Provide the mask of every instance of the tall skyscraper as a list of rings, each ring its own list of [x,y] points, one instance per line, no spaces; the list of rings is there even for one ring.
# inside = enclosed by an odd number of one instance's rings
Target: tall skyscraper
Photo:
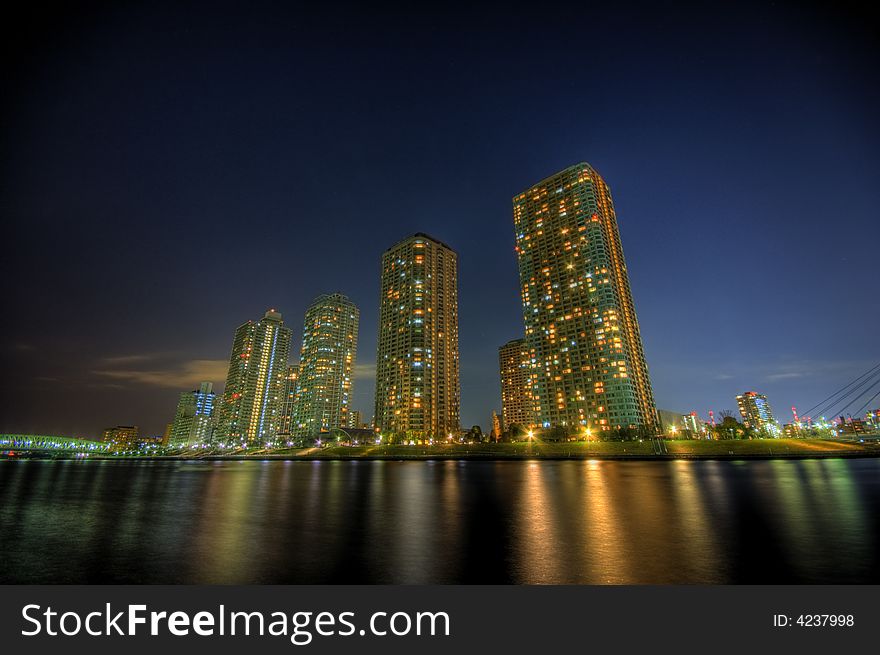
[[[627,428],[656,429],[656,412],[610,190],[598,173],[586,163],[580,163],[545,179],[512,199],[526,341],[529,349],[535,417],[540,428],[558,428],[557,433],[574,434],[585,428],[604,430]]]
[[[283,401],[280,424],[278,432],[279,435],[289,435],[293,434],[294,414],[296,395],[300,367],[299,364],[290,364],[285,377],[285,386],[283,396]]]
[[[535,419],[533,409],[530,355],[525,339],[515,339],[505,344],[499,348],[499,360],[502,403],[502,413],[504,429],[509,429],[514,425],[518,425],[525,430],[535,426]]]
[[[757,393],[753,391],[748,391],[736,397],[739,410],[746,426],[754,429],[760,432],[766,431],[775,434],[777,427],[771,408],[765,395]]]
[[[382,255],[379,328],[376,371],[375,423],[383,435],[393,440],[443,438],[451,433],[457,436],[460,429],[460,403],[457,274],[457,254],[447,245],[422,233],[416,233],[393,246]]]
[[[215,396],[213,392],[213,382],[202,382],[197,390],[181,393],[167,446],[172,447],[181,447],[210,442],[212,434],[213,417]]]
[[[294,410],[293,433],[297,436],[312,437],[332,428],[348,426],[359,325],[359,310],[350,299],[338,293],[317,297],[307,310],[305,315],[297,392]]]
[[[218,437],[230,441],[252,442],[275,437],[279,427],[291,339],[291,330],[283,325],[282,314],[270,308],[259,322],[248,321],[236,330],[219,418]]]

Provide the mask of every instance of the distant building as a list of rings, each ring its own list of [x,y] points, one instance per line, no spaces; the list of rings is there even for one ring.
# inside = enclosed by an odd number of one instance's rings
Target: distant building
[[[748,391],[736,397],[739,410],[745,425],[760,432],[767,432],[774,433],[777,429],[775,420],[770,406],[765,396],[752,391]]]
[[[493,410],[492,412],[491,423],[492,426],[490,434],[491,441],[495,442],[500,441],[501,437],[503,433],[503,430],[500,418],[497,413]]]
[[[348,427],[352,429],[360,429],[364,428],[362,416],[361,412],[357,410],[350,410],[349,415],[348,423]]]
[[[382,434],[395,441],[443,438],[460,431],[460,389],[459,366],[457,255],[449,246],[423,233],[418,233],[397,243],[383,253],[381,263],[381,288],[376,369],[375,421]]]
[[[682,416],[683,429],[687,432],[696,435],[703,434],[703,423],[698,416],[697,412],[694,411],[690,413]]]
[[[866,420],[858,418],[850,418],[848,421],[845,417],[841,416],[839,421],[836,427],[838,435],[856,435],[865,434],[873,431],[873,426]]]
[[[578,163],[539,182],[512,198],[525,335],[533,374],[532,387],[537,425],[573,435],[585,428],[594,430],[637,429],[652,433],[656,428],[656,411],[610,189],[598,172],[586,163]]]
[[[164,447],[169,445],[171,434],[173,427],[173,422],[171,422],[166,424],[161,443]]]
[[[102,442],[111,444],[116,447],[136,447],[139,437],[139,430],[138,426],[121,426],[121,425],[105,429],[102,433],[101,440]]]
[[[669,436],[679,434],[686,429],[683,413],[668,410],[658,409],[657,413],[659,417],[661,430],[664,435]]]
[[[270,308],[259,322],[249,321],[236,328],[223,398],[219,408],[217,439],[251,443],[275,437],[279,429],[292,331],[284,326],[281,313]]]
[[[293,416],[292,433],[300,437],[314,437],[325,431],[335,428],[348,426],[354,373],[357,351],[359,320],[359,310],[349,298],[339,292],[317,297],[306,311],[304,323],[299,373]]]
[[[197,390],[181,393],[167,446],[177,448],[206,443],[211,441],[215,400],[212,382],[202,382]]]
[[[535,425],[535,417],[532,393],[531,365],[529,355],[529,349],[524,339],[513,339],[499,348],[499,365],[501,388],[502,414],[504,429],[509,429],[514,425],[518,425],[525,429],[529,429]]]
[[[299,364],[290,364],[288,368],[284,383],[283,403],[280,424],[278,432],[279,435],[291,435],[293,432],[293,427],[294,413],[300,367]]]

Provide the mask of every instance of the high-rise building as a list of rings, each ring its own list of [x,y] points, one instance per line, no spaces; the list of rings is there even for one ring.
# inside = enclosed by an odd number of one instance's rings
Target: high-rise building
[[[281,313],[271,308],[259,322],[249,321],[240,326],[235,333],[223,399],[219,409],[218,438],[231,441],[252,442],[275,437],[279,427],[292,331],[284,326]]]
[[[656,411],[610,190],[599,174],[587,163],[580,163],[545,179],[512,198],[526,342],[529,348],[535,416],[538,425],[569,436],[585,428],[604,430],[631,428],[656,431]]]
[[[304,323],[299,375],[294,411],[293,432],[296,436],[311,437],[334,428],[348,426],[359,325],[359,310],[350,299],[338,293],[317,297],[306,311]]]
[[[167,446],[174,448],[206,443],[211,440],[212,435],[215,394],[213,392],[213,382],[202,382],[197,390],[181,393]]]
[[[515,339],[505,344],[499,348],[499,360],[501,387],[503,429],[508,430],[514,425],[518,425],[524,429],[533,428],[535,423],[533,407],[530,358],[529,349],[524,339]]]
[[[765,431],[775,433],[777,429],[776,423],[770,406],[765,396],[752,391],[748,391],[736,397],[739,410],[745,425],[754,429],[760,432]]]
[[[355,429],[361,429],[363,425],[362,413],[357,410],[351,410],[349,413],[348,427]]]
[[[423,233],[418,233],[399,242],[383,253],[381,265],[381,290],[376,375],[375,423],[382,435],[393,440],[441,438],[460,432],[460,402],[457,273],[457,254],[447,245]]]
[[[283,403],[280,424],[278,432],[279,435],[293,435],[294,413],[298,380],[300,367],[299,364],[290,364],[288,368],[284,383]]]

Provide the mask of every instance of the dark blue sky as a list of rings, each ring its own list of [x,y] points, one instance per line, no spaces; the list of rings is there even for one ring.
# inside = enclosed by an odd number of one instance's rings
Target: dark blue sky
[[[825,10],[740,2],[724,5],[617,6],[539,4],[523,10],[500,4],[473,9],[373,10],[297,8],[290,3],[81,5],[17,17],[5,26],[1,185],[4,304],[0,431],[93,434],[106,425],[134,423],[155,434],[173,417],[177,394],[205,376],[222,386],[233,330],[271,305],[282,311],[299,347],[304,309],[317,294],[338,291],[349,295],[362,311],[354,407],[371,416],[381,251],[416,230],[432,234],[459,250],[463,423],[487,425],[491,409],[500,409],[496,347],[522,333],[510,197],[542,178],[578,161],[590,162],[611,185],[658,407],[681,411],[735,408],[734,395],[749,388],[764,392],[783,421],[790,406],[809,407],[880,360],[878,286],[880,115],[875,21],[847,5]]]

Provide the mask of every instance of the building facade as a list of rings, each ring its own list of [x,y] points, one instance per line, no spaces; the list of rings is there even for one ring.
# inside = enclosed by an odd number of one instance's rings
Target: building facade
[[[352,410],[349,412],[348,427],[354,429],[363,429],[364,427],[362,412],[356,410]]]
[[[278,433],[283,402],[291,338],[291,331],[283,325],[282,314],[270,308],[258,322],[249,321],[240,326],[235,333],[224,394],[219,410],[217,437],[226,441],[251,443],[274,438]]]
[[[339,293],[318,296],[307,309],[304,322],[299,374],[293,417],[292,433],[299,437],[315,437],[324,431],[348,425],[357,348],[359,321],[359,310],[350,299]]]
[[[656,411],[610,190],[597,171],[583,162],[547,178],[512,198],[526,342],[529,348],[535,416],[538,426],[571,435],[584,428],[606,430],[625,428],[656,432]]]
[[[396,244],[383,254],[381,265],[381,287],[376,374],[375,424],[383,436],[395,441],[445,438],[460,431],[460,401],[457,272],[457,254],[447,245],[423,233],[418,233]]]
[[[139,430],[138,426],[126,426],[118,425],[118,426],[107,428],[102,432],[101,441],[110,444],[115,448],[132,448],[136,447],[139,437]]]
[[[738,407],[745,425],[760,432],[775,432],[777,428],[775,419],[766,397],[753,391],[748,391],[736,397]]]
[[[499,348],[499,360],[502,406],[502,415],[504,430],[508,430],[515,424],[527,430],[535,426],[535,418],[533,409],[531,367],[529,349],[524,339],[515,339],[505,344]]]
[[[181,393],[168,441],[166,445],[173,448],[177,448],[199,444],[208,443],[212,438],[215,397],[213,390],[213,382],[202,382],[197,390]]]
[[[294,413],[299,373],[300,368],[298,364],[290,364],[284,382],[283,402],[278,436],[288,436],[293,434],[294,417]]]
[[[693,435],[702,435],[704,432],[703,424],[696,411],[693,411],[688,414],[683,415],[684,430]]]

